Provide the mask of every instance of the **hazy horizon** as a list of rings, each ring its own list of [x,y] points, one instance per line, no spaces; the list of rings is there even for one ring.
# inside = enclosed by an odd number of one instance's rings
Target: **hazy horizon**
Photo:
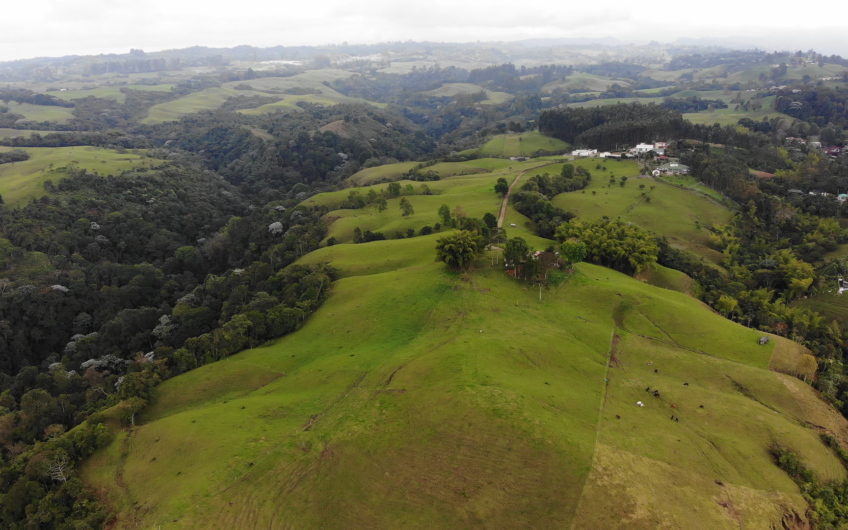
[[[841,3],[827,1],[817,4],[815,13],[823,16],[789,16],[783,10],[764,10],[758,5],[743,5],[725,0],[711,3],[708,8],[676,6],[673,13],[614,0],[601,11],[589,5],[571,6],[546,2],[518,12],[512,2],[473,0],[459,5],[440,0],[402,4],[377,0],[354,6],[338,0],[328,0],[317,6],[275,4],[259,0],[246,0],[234,6],[219,0],[171,2],[151,0],[142,7],[127,0],[46,0],[36,13],[28,5],[14,4],[4,8],[9,25],[0,36],[0,61],[47,57],[125,53],[135,47],[149,52],[200,46],[220,48],[247,45],[259,47],[284,46],[316,46],[341,43],[368,44],[403,41],[423,41],[461,43],[514,41],[537,38],[613,38],[626,42],[674,42],[681,38],[723,40],[731,47],[758,47],[768,51],[801,49],[848,56],[848,41],[843,38],[848,22],[833,25],[825,14],[839,11]]]

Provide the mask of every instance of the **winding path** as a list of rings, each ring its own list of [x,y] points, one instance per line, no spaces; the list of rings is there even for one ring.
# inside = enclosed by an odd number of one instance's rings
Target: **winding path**
[[[497,223],[498,228],[502,228],[505,217],[509,199],[511,193],[513,188],[524,174],[532,170],[538,169],[546,166],[556,164],[561,162],[551,162],[527,169],[519,173],[510,185],[507,194],[504,196]]]

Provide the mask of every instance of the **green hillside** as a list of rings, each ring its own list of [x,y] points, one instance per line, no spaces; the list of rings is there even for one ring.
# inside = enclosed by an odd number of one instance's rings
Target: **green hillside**
[[[241,110],[243,114],[254,115],[274,112],[278,109],[287,110],[301,110],[297,103],[303,101],[328,105],[334,105],[340,103],[369,103],[361,99],[347,97],[321,83],[347,77],[353,74],[344,71],[327,69],[312,71],[289,77],[278,78],[274,77],[227,83],[219,87],[211,88],[151,107],[147,117],[143,120],[143,124],[155,124],[178,119],[184,115],[219,108],[229,97],[250,96],[272,96],[282,98],[279,102],[263,105],[254,109]],[[321,90],[322,94],[295,95],[282,93],[290,88],[305,88]],[[252,90],[243,90],[234,88],[243,85],[251,86]]]
[[[485,173],[500,170],[505,170],[510,167],[520,167],[520,163],[507,160],[491,158],[480,158],[464,162],[442,162],[420,169],[421,173],[432,172],[443,178],[459,175]],[[383,180],[395,180],[420,164],[416,162],[402,162],[378,166],[362,170],[349,177],[347,181],[357,186],[365,186]]]
[[[574,163],[585,167],[592,173],[593,177],[586,189],[582,191],[561,194],[552,199],[554,204],[584,219],[598,219],[605,216],[611,219],[620,218],[633,222],[645,229],[667,236],[673,245],[685,248],[716,262],[722,258],[721,254],[707,247],[710,232],[702,227],[728,223],[734,214],[731,210],[697,193],[669,185],[657,179],[639,177],[639,166],[634,162],[608,160],[603,163],[607,171],[597,170],[598,159],[585,159]],[[561,166],[551,166],[540,171],[557,172]],[[608,186],[611,174],[617,179],[616,185]],[[620,178],[627,176],[628,180],[623,188],[619,184]],[[649,203],[641,194],[645,193],[651,198]]]
[[[479,151],[482,156],[505,157],[531,156],[536,152],[540,150],[551,151],[561,151],[570,147],[567,143],[555,138],[547,137],[536,131],[517,134],[508,134],[495,136],[486,143]]]
[[[73,118],[72,108],[60,107],[58,106],[36,105],[28,103],[18,103],[10,100],[9,104],[3,104],[8,107],[10,113],[22,115],[27,119],[37,122],[49,122],[64,123]]]
[[[0,165],[0,193],[7,204],[15,205],[44,194],[43,184],[47,180],[52,180],[56,184],[67,175],[68,169],[73,167],[90,171],[104,176],[116,174],[140,167],[161,165],[163,161],[143,157],[139,154],[121,153],[113,150],[91,147],[66,147],[64,148],[22,148],[32,157],[28,160]],[[0,152],[6,152],[12,148],[0,147]]]
[[[563,80],[558,80],[547,84],[542,88],[542,92],[551,92],[559,87],[565,90],[604,91],[614,84],[624,87],[630,86],[634,82],[627,80],[615,79],[607,77],[585,73],[576,73]]]
[[[843,479],[846,471],[804,421],[814,421],[835,432],[848,432],[804,384],[767,370],[775,345],[757,346],[759,334],[721,318],[687,295],[643,283],[611,270],[586,264],[564,286],[541,295],[503,274],[503,267],[483,255],[473,274],[460,278],[432,260],[435,235],[412,239],[330,247],[308,255],[309,262],[328,260],[344,272],[330,300],[295,334],[164,382],[138,428],[119,433],[110,447],[86,461],[82,474],[117,511],[116,528],[282,528],[301,527],[352,528],[525,527],[628,528],[735,528],[740,517],[759,528],[778,523],[785,513],[804,519],[806,504],[792,481],[772,463],[767,448],[775,436],[825,479]],[[659,399],[646,394],[645,386],[662,390]],[[716,498],[735,507],[730,513]]]
[[[439,88],[421,93],[425,95],[439,97],[451,97],[463,94],[472,94],[482,92],[486,93],[486,99],[479,102],[481,104],[500,104],[513,98],[513,95],[505,92],[492,91],[472,83],[445,83]]]
[[[505,178],[511,182],[519,172],[545,165],[549,161],[535,160],[524,162],[514,162],[495,159],[480,159],[456,164],[443,164],[455,172],[455,176],[432,182],[399,181],[401,186],[412,185],[415,193],[404,197],[413,205],[414,215],[402,216],[399,205],[401,197],[387,199],[387,209],[380,213],[374,204],[362,209],[338,209],[353,190],[366,195],[368,188],[357,188],[316,195],[303,203],[309,206],[327,206],[335,209],[323,216],[330,226],[328,237],[332,237],[341,242],[349,242],[353,240],[354,229],[358,227],[362,231],[382,232],[389,238],[395,238],[398,231],[404,234],[411,228],[417,233],[425,226],[433,227],[441,221],[438,211],[442,204],[448,204],[451,209],[460,206],[469,217],[482,218],[485,213],[498,214],[502,200],[494,191],[494,186],[498,178]],[[522,237],[539,239],[523,226],[529,220],[516,212],[512,213],[521,219],[507,217],[507,223],[521,224]],[[426,184],[430,191],[430,195],[421,194],[422,184]],[[377,191],[385,189],[387,184],[372,186]],[[439,171],[442,163],[425,169]],[[513,229],[508,229],[509,236],[520,235]],[[552,242],[546,241],[540,248],[546,248]],[[463,171],[470,174],[460,175]]]

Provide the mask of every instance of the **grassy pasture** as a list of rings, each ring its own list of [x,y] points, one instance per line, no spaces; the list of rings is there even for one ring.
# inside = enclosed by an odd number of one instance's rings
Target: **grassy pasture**
[[[466,282],[432,261],[434,237],[330,247],[304,257],[304,262],[329,261],[344,272],[329,301],[296,333],[164,382],[136,430],[120,432],[112,444],[82,465],[82,475],[117,512],[116,528],[166,526],[171,528],[318,527],[380,528],[521,527],[632,528],[732,528],[734,515],[716,507],[716,497],[730,499],[755,527],[776,523],[787,508],[803,514],[805,505],[794,484],[770,461],[765,448],[774,437],[793,449],[822,477],[839,480],[846,474],[834,456],[801,421],[814,419],[829,427],[843,419],[828,418],[811,390],[765,369],[776,346],[757,346],[758,333],[723,319],[689,296],[643,283],[608,269],[584,263],[566,284],[542,295],[507,277],[484,256]],[[647,385],[662,390],[662,398],[645,397]],[[672,410],[682,418],[679,424],[668,420]],[[616,360],[608,367],[610,345]]]
[[[45,135],[50,134],[57,131],[47,131],[25,130],[5,128],[0,128],[0,138],[19,137],[29,137],[33,134]]]
[[[438,97],[451,97],[463,94],[471,94],[478,93],[482,91],[486,93],[487,99],[478,103],[483,104],[500,104],[513,98],[514,96],[508,93],[492,91],[472,83],[445,83],[442,87],[422,93],[426,95]]]
[[[64,123],[73,117],[72,108],[53,106],[39,105],[35,105],[27,103],[19,103],[11,101],[6,105],[9,109],[9,112],[22,115],[27,119],[37,122],[49,122]]]
[[[356,98],[349,98],[322,84],[322,81],[332,81],[352,75],[350,72],[329,69],[313,71],[286,78],[264,78],[245,81],[226,83],[219,88],[211,88],[170,101],[153,106],[143,124],[155,124],[178,119],[184,115],[219,108],[229,97],[261,95],[265,96],[272,95],[283,99],[279,101],[253,109],[240,110],[244,114],[255,115],[283,110],[301,110],[297,103],[303,101],[328,105],[334,105],[340,103],[366,103],[366,101]],[[276,94],[266,91],[290,89],[288,88],[312,88],[321,90],[323,94],[296,95]],[[251,86],[255,90],[236,90],[234,87],[243,84]]]
[[[430,171],[438,174],[441,179],[457,175],[483,173],[505,169],[511,166],[518,167],[518,163],[502,159],[482,158],[464,162],[443,162],[421,169],[422,173]],[[361,170],[346,180],[357,186],[366,186],[383,179],[395,179],[417,166],[419,162],[401,162]]]
[[[519,172],[546,164],[547,161],[514,162],[500,159],[479,159],[461,163],[442,163],[432,166],[428,170],[451,173],[455,175],[438,181],[424,183],[409,181],[398,181],[403,186],[412,184],[418,193],[422,184],[426,184],[434,195],[411,195],[406,197],[413,206],[415,213],[406,217],[402,216],[399,206],[400,198],[388,199],[387,204],[388,208],[380,213],[374,205],[359,210],[339,209],[326,214],[325,219],[330,225],[328,237],[334,237],[341,242],[352,242],[354,229],[358,226],[363,232],[367,230],[383,232],[387,238],[395,238],[398,231],[404,234],[411,228],[418,233],[423,226],[433,226],[440,221],[438,210],[442,204],[448,204],[451,209],[461,205],[469,217],[481,218],[486,212],[498,216],[502,199],[494,192],[494,185],[500,176],[511,182]],[[304,201],[304,205],[339,207],[353,189],[318,194]],[[507,222],[520,224],[529,236],[532,232],[524,226],[528,219],[520,215],[521,219],[508,221],[511,214],[507,214]],[[372,186],[376,191],[385,190],[387,183]],[[367,194],[368,188],[356,188],[363,195]]]
[[[163,84],[161,85],[130,85],[119,87],[116,86],[112,87],[104,86],[87,90],[83,89],[77,90],[67,90],[63,92],[58,91],[48,93],[60,99],[68,101],[85,98],[91,96],[107,99],[114,99],[123,104],[126,98],[125,94],[120,90],[123,88],[134,90],[145,91],[168,92],[175,86],[171,84]]]
[[[570,146],[561,140],[543,135],[537,131],[533,131],[517,134],[507,134],[495,136],[487,142],[484,146],[480,148],[479,153],[484,156],[503,157],[530,156],[538,150],[557,151],[566,149]]]
[[[555,205],[572,212],[582,219],[593,220],[606,216],[612,219],[618,218],[635,223],[645,229],[667,236],[672,244],[692,251],[714,262],[720,261],[721,255],[707,247],[709,237],[708,230],[696,228],[695,221],[699,221],[702,226],[727,223],[732,216],[732,211],[691,192],[671,186],[650,178],[638,178],[639,166],[634,162],[601,161],[597,159],[584,159],[574,163],[585,167],[594,175],[586,190],[561,194],[552,199]],[[617,180],[626,175],[629,179],[623,188],[616,184],[608,188],[609,177],[612,173]],[[651,202],[647,203],[641,196],[642,191],[650,193]],[[598,162],[608,167],[606,172],[595,169]],[[545,170],[554,173],[558,166],[551,166]],[[640,184],[646,185],[643,190],[638,189]],[[650,186],[657,186],[654,190],[650,191]]]
[[[148,115],[141,123],[148,124],[156,124],[180,119],[184,115],[218,108],[230,97],[241,95],[255,95],[257,92],[220,88],[209,88],[202,91],[193,93],[180,98],[155,105],[150,108]]]
[[[62,148],[21,148],[31,155],[30,160],[0,165],[0,193],[8,205],[16,205],[43,194],[43,185],[46,180],[51,180],[55,183],[66,176],[69,166],[84,169],[104,176],[119,173],[143,166],[160,165],[162,161],[145,158],[139,155],[128,153],[120,154],[113,150],[91,147],[64,147]],[[10,148],[0,147],[0,152],[12,150]]]
[[[597,91],[601,92],[605,91],[615,83],[623,87],[629,87],[633,82],[585,73],[576,73],[573,75],[569,76],[564,80],[557,80],[547,84],[542,88],[542,92],[551,92],[558,87],[567,90],[575,89],[580,90]]]

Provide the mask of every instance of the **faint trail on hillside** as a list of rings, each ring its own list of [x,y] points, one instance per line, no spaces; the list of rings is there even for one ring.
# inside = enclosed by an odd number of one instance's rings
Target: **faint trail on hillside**
[[[606,402],[610,367],[612,363],[608,358],[604,374],[605,382],[599,406],[598,416],[595,430],[596,432],[596,438],[593,446],[592,457],[590,461],[590,469],[584,478],[582,486],[580,490],[580,494],[571,524],[569,528],[573,530],[576,523],[585,489],[591,475],[594,469],[597,456],[597,450],[600,424],[602,420]],[[610,358],[612,357],[619,341],[616,332],[616,326],[613,325],[610,340]]]
[[[497,224],[498,228],[502,228],[510,195],[514,187],[522,176],[529,171],[555,164],[560,162],[550,162],[542,165],[527,169],[519,173],[509,187],[507,194],[504,196]]]

